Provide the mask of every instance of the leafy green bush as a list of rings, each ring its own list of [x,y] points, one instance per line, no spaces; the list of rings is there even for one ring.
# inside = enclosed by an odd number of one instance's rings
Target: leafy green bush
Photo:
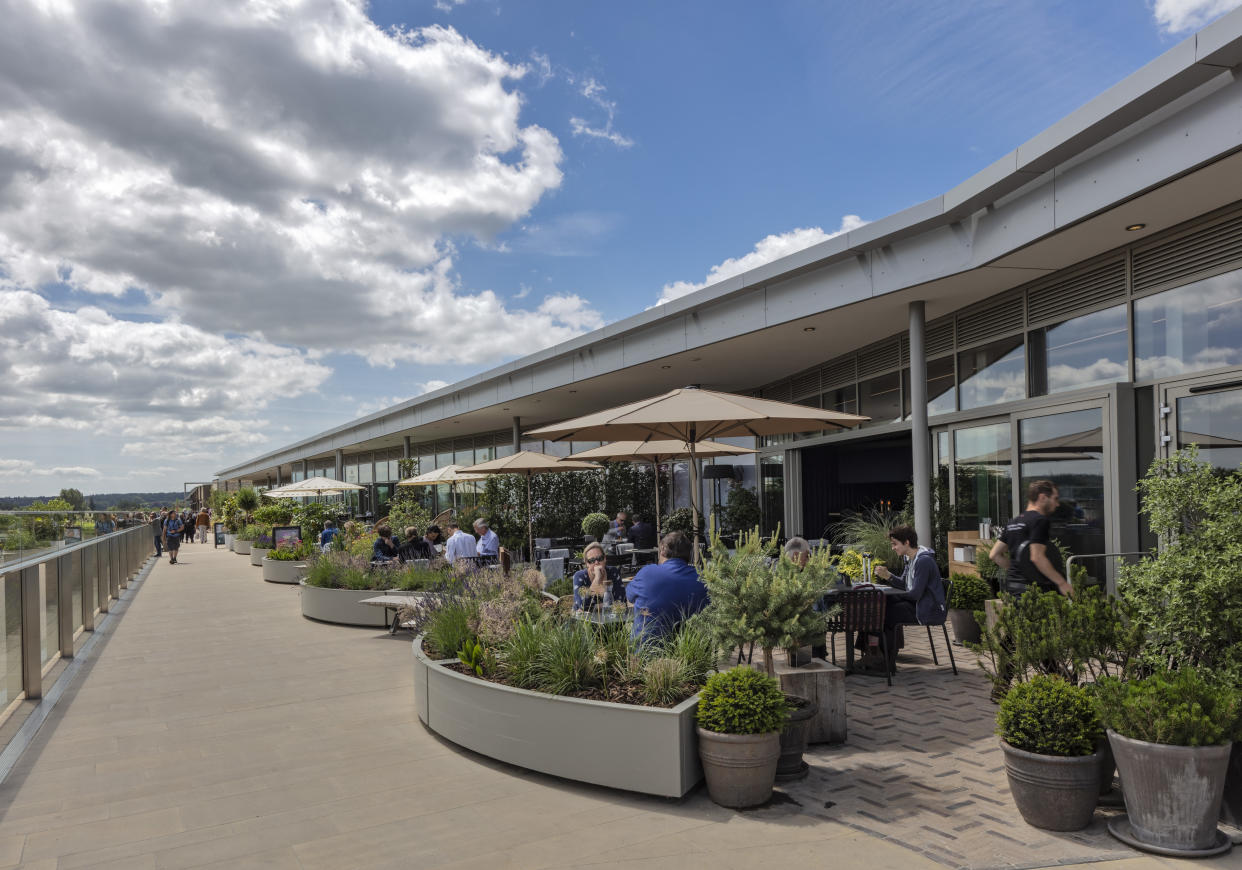
[[[684,662],[676,658],[659,657],[647,663],[642,672],[642,683],[644,698],[649,705],[671,706],[680,698],[685,697],[685,686],[689,681],[686,675]]]
[[[710,676],[700,693],[697,715],[698,725],[708,731],[727,734],[763,734],[781,730],[788,718],[788,706],[777,680],[748,667],[741,666]]]
[[[903,568],[901,558],[892,551],[889,535],[893,529],[906,521],[900,513],[872,508],[850,515],[831,527],[833,542],[850,549],[871,553],[873,566],[886,565],[890,571],[899,574]]]
[[[369,560],[374,550],[374,543],[378,536],[373,533],[365,533],[350,541],[346,546],[346,550],[350,555],[364,557]]]
[[[1237,690],[1221,681],[1211,679],[1191,667],[1173,671],[1161,670],[1146,678],[1124,681],[1107,677],[1096,684],[1095,695],[1100,717],[1105,725],[1123,736],[1149,742],[1181,746],[1209,746],[1227,743],[1242,736],[1242,707]]]
[[[680,531],[693,537],[696,529],[691,508],[680,508],[668,514],[662,525],[662,532],[666,534],[675,531]],[[701,538],[703,531],[701,516],[698,531]]]
[[[984,546],[980,546],[976,548],[975,564],[980,576],[986,580],[1000,580],[1000,568],[990,557],[991,541],[986,541]]]
[[[561,626],[559,631],[548,633],[535,661],[536,687],[551,694],[565,695],[595,686],[600,682],[596,669],[595,653],[596,648],[590,623],[574,620]]]
[[[258,525],[252,524],[245,524],[237,533],[237,539],[243,541],[255,541],[263,531]]]
[[[268,527],[279,525],[289,525],[293,515],[293,509],[287,500],[268,500],[253,511],[253,517],[256,524]]]
[[[581,529],[584,534],[592,536],[598,541],[602,541],[609,530],[610,526],[610,522],[606,514],[596,512],[585,515],[581,523]]]
[[[1001,702],[997,718],[997,732],[1007,743],[1018,749],[1043,755],[1074,757],[1092,755],[1101,732],[1101,727],[1092,701],[1082,689],[1056,677],[1040,676],[1012,687]]]
[[[756,493],[737,480],[730,483],[726,504],[721,514],[722,523],[725,530],[736,532],[746,531],[757,527],[761,520],[760,508]]]
[[[258,493],[253,487],[242,487],[234,496],[237,507],[245,514],[250,514],[260,505],[260,498]]]
[[[951,587],[948,605],[950,609],[966,610],[973,612],[983,610],[985,601],[991,598],[991,589],[988,583],[980,576],[960,573],[955,573],[950,576]]]
[[[714,670],[721,657],[721,651],[718,646],[707,615],[701,612],[681,622],[675,631],[661,638],[654,651],[656,656],[681,661],[684,671],[684,681],[697,686],[702,684],[710,672]]]
[[[472,619],[477,615],[475,609],[469,602],[459,600],[446,603],[434,611],[424,627],[424,640],[434,654],[444,658],[452,657],[469,642],[474,642],[476,638],[470,626]]]
[[[482,645],[476,640],[468,640],[458,652],[457,657],[465,667],[472,671],[478,676],[482,677],[489,670],[486,651]]]
[[[310,543],[303,543],[296,546],[273,549],[269,550],[266,558],[275,561],[285,561],[289,562],[306,561],[313,557],[318,551],[317,547]]]

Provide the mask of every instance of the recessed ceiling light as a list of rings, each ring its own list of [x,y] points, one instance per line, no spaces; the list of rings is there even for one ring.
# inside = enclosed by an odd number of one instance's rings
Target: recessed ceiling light
[[[807,333],[813,333],[816,331],[816,327],[813,326],[803,327],[803,331]]]
[[[660,369],[667,370],[671,369],[671,365],[662,365]]]
[[[502,410],[507,411],[511,410],[510,409],[509,407],[502,407]]]
[[[571,394],[574,394],[578,392],[577,390],[571,389],[567,391]]]
[[[1147,225],[1144,223],[1134,223],[1125,227],[1126,231],[1138,231],[1144,229]]]

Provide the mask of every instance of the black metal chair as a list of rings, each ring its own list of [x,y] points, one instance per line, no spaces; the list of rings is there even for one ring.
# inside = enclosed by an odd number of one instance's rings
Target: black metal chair
[[[849,636],[854,633],[867,633],[878,634],[885,665],[886,682],[891,686],[892,661],[884,628],[886,604],[884,593],[878,589],[857,587],[841,592],[834,602],[841,607],[837,616],[829,618],[828,623],[833,663],[836,664],[835,651],[835,634],[845,632],[849,643]],[[852,650],[847,650],[847,654],[852,662]]]
[[[952,580],[945,580],[946,617],[945,622],[940,623],[944,637],[954,675],[958,674],[952,648],[952,644],[947,631],[947,603],[950,599],[951,595]],[[934,664],[939,665],[938,658],[936,653],[932,630],[933,626],[929,624],[926,627],[928,635],[928,640],[932,655]]]

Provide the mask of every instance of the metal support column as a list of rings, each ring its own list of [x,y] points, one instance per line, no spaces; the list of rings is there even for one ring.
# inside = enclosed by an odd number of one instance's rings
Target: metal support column
[[[40,610],[39,567],[37,565],[20,571],[21,582],[22,664],[23,687],[28,699],[38,699],[42,697],[42,670],[41,651],[42,630]]]
[[[94,631],[94,612],[96,607],[97,593],[97,567],[92,547],[80,550],[76,553],[81,583],[81,614],[84,630]]]
[[[57,609],[61,657],[72,658],[74,654],[74,616],[72,604],[75,552],[47,562],[47,583],[51,585],[55,574],[58,603]]]
[[[521,448],[521,428],[520,417],[514,416],[512,420],[512,444],[514,453],[520,452]]]
[[[925,348],[925,304],[922,300],[909,302],[909,334],[912,466],[915,528],[920,545],[933,546],[932,531],[930,482],[931,478],[930,445],[927,411],[927,362]]]
[[[344,480],[343,467],[343,450],[338,448],[335,452],[334,458],[335,466],[335,480]]]

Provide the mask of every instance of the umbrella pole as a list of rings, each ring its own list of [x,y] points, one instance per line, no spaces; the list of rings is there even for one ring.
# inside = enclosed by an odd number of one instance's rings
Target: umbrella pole
[[[696,430],[692,427],[690,431],[690,438],[688,442],[690,461],[690,476],[692,513],[694,525],[694,549],[693,558],[696,566],[699,561],[699,504],[697,461],[695,454],[695,446]]]
[[[527,490],[528,539],[529,551],[528,557],[531,565],[535,564],[533,537],[533,517],[531,511],[531,474],[528,472],[526,476]]]
[[[654,523],[657,534],[657,547],[660,536],[660,492],[659,469],[659,462],[657,461],[652,463],[655,476],[655,519]]]

